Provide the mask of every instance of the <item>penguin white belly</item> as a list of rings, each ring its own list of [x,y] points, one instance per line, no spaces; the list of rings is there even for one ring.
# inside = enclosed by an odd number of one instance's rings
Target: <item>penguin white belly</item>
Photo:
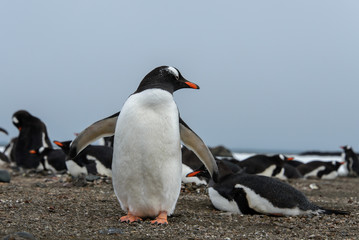
[[[118,118],[115,133],[112,169],[113,181],[114,190],[123,210],[128,211],[138,217],[153,216],[157,216],[160,211],[167,211],[168,216],[172,213],[175,207],[180,192],[181,184],[181,175],[182,169],[178,110],[171,93],[158,89],[150,89],[139,93],[131,95],[125,103]]]
[[[65,163],[68,170],[71,176],[76,177],[80,176],[82,174],[88,175],[88,172],[85,166],[82,167],[77,164],[77,163],[72,160],[67,160]]]
[[[246,193],[249,207],[260,213],[267,214],[279,214],[287,216],[293,216],[300,215],[304,214],[304,215],[309,213],[309,211],[304,211],[300,210],[297,206],[293,208],[280,208],[275,206],[267,199],[262,197],[251,189],[245,186],[240,184],[236,184],[234,188],[242,188],[245,192]]]
[[[337,171],[333,171],[328,174],[324,174],[321,178],[323,179],[330,180],[337,178],[335,177],[338,177],[338,173]]]
[[[276,167],[276,165],[271,165],[268,167],[262,172],[255,174],[258,175],[272,177],[273,172]]]
[[[283,180],[287,180],[288,179],[284,174],[285,171],[284,166],[279,173],[274,176],[276,178]]]
[[[325,168],[325,166],[321,166],[317,168],[308,173],[303,176],[305,178],[313,177],[315,178],[319,177],[317,175],[319,171],[323,171]]]
[[[209,189],[208,187],[208,192],[210,199],[212,203],[215,208],[222,211],[226,211],[235,213],[242,214],[236,202],[233,200],[230,201],[218,193],[214,188],[210,187]]]

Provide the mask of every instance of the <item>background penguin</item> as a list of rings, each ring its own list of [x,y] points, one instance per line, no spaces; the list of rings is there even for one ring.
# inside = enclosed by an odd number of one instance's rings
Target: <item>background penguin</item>
[[[6,155],[10,162],[10,165],[13,167],[17,167],[15,159],[15,147],[17,143],[18,138],[16,137],[15,137],[10,140],[10,141],[5,147],[3,153]]]
[[[294,160],[294,158],[292,157],[288,157],[284,156],[284,166],[283,164],[284,170],[284,176],[289,179],[293,179],[302,178],[303,176],[296,167],[304,163]],[[292,163],[293,162],[295,163]]]
[[[349,214],[349,212],[337,210],[332,210],[319,207],[309,201],[304,194],[288,184],[274,178],[264,176],[248,174],[241,172],[236,173],[220,162],[218,162],[219,174],[219,181],[216,183],[210,180],[209,184],[208,193],[211,201],[214,207],[219,210],[243,214],[262,214],[280,216],[291,216],[317,214]],[[204,169],[188,174],[189,177],[200,174],[209,176]]]
[[[293,165],[288,164],[285,162],[283,166],[284,170],[284,176],[288,179],[294,179],[303,178],[303,176],[296,167],[292,166]]]
[[[297,168],[304,178],[309,178],[311,177],[323,179],[335,179],[338,175],[338,171],[339,167],[345,162],[336,162],[316,161],[312,161],[305,164],[303,164],[297,167]]]
[[[285,156],[281,154],[274,155],[272,156],[263,155],[259,154],[261,155],[255,155],[248,158],[239,162],[239,166],[246,170],[244,171],[249,174],[255,174],[259,175],[272,177],[276,177],[280,179],[287,179],[284,175],[284,167],[283,169]]]
[[[40,162],[41,158],[40,156],[28,153],[30,150],[35,149],[42,147],[52,148],[52,146],[47,132],[46,125],[38,118],[32,115],[28,112],[24,110],[21,110],[14,113],[12,117],[12,121],[15,126],[19,129],[19,134],[16,145],[14,147],[14,155],[17,166],[21,168],[30,169],[34,169],[38,168],[42,169]]]
[[[187,174],[192,172],[204,165],[203,164],[196,154],[185,146],[182,146],[181,153],[182,151],[182,182],[185,183],[194,183],[197,185],[207,185],[209,180],[207,177],[199,176],[197,176],[187,177]],[[223,162],[227,165],[235,172],[242,170],[242,169],[238,164],[238,160],[235,159],[230,157],[219,159],[215,156],[216,164],[219,160]],[[212,153],[213,153],[211,148],[209,148]]]
[[[71,159],[66,159],[65,163],[67,168],[69,172],[73,177],[77,177],[82,174],[87,175],[91,174],[94,175],[101,175],[105,176],[112,177],[112,173],[111,169],[112,161],[113,149],[109,147],[105,146],[97,146],[89,145],[75,157]],[[57,141],[53,142],[62,149],[67,156],[69,154],[71,141],[62,141],[64,142]]]
[[[128,98],[122,108],[121,112],[97,122],[86,129],[76,138],[71,146],[70,158],[74,156],[89,143],[101,137],[115,134],[113,162],[112,166],[114,190],[123,210],[127,212],[126,216],[120,218],[121,222],[129,222],[140,221],[142,217],[157,217],[150,223],[157,224],[167,224],[167,216],[172,214],[179,196],[181,185],[181,149],[180,140],[188,147],[196,153],[210,171],[211,175],[216,178],[218,170],[214,158],[205,144],[187,125],[179,116],[178,108],[173,99],[173,92],[182,88],[190,88],[199,89],[197,85],[184,79],[178,70],[173,67],[163,66],[156,68],[146,75],[135,92]]]
[[[0,152],[0,166],[8,165],[10,162],[9,158],[4,154],[5,153]],[[0,132],[2,132],[7,135],[8,135],[8,132],[4,129],[0,127]]]
[[[347,146],[344,146],[340,147],[344,150],[343,157],[346,163],[346,165],[348,172],[348,176],[356,177],[359,176],[359,162],[357,154],[354,152],[351,146],[345,145]]]
[[[62,149],[54,149],[45,147],[41,147],[38,149],[30,150],[30,153],[39,155],[41,158],[41,162],[43,166],[44,170],[48,170],[55,174],[58,173],[63,173],[67,171],[67,168],[65,163],[66,155]]]

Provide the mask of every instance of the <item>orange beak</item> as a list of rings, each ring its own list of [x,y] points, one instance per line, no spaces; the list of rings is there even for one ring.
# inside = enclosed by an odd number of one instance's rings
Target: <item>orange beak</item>
[[[29,153],[32,154],[36,154],[36,151],[34,150],[30,150]]]
[[[288,157],[287,160],[290,161],[294,160],[294,157]]]
[[[52,141],[58,146],[63,147],[63,144],[61,142],[57,141]]]
[[[186,175],[186,177],[193,177],[197,175],[197,174],[201,172],[202,171],[194,171],[196,172],[192,172]]]
[[[191,82],[185,82],[185,84],[187,84],[190,88],[199,89],[199,86]]]

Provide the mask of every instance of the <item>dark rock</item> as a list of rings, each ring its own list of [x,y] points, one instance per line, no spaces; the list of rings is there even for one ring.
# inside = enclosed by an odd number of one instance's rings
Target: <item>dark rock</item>
[[[85,174],[81,174],[81,175],[77,177],[73,177],[72,180],[72,182],[73,186],[78,187],[85,187],[87,185],[86,176]]]
[[[10,182],[11,176],[10,178],[10,173],[8,171],[4,170],[0,170],[0,182],[8,182],[6,183]]]
[[[93,182],[96,180],[100,179],[101,177],[96,175],[90,174],[86,176],[86,181]]]
[[[25,232],[16,232],[16,233],[8,235],[3,238],[3,240],[36,240],[36,239],[31,233]]]
[[[211,152],[214,156],[227,157],[233,157],[233,155],[231,151],[223,146],[218,146],[214,147],[211,147],[209,148]]]

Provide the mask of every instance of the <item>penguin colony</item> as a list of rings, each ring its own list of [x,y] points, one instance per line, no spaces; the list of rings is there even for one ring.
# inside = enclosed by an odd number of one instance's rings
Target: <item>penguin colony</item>
[[[185,79],[178,69],[166,65],[154,69],[145,76],[134,93],[125,101],[120,112],[96,122],[85,129],[72,141],[52,141],[57,148],[54,148],[50,140],[45,123],[25,110],[16,111],[12,117],[12,122],[19,132],[18,136],[10,140],[3,153],[0,153],[0,166],[9,165],[20,171],[47,171],[57,174],[67,173],[74,177],[91,174],[111,177],[115,193],[122,209],[128,214],[121,217],[119,221],[129,223],[141,221],[145,218],[152,218],[151,224],[168,224],[167,217],[173,213],[180,193],[181,183],[191,182],[207,185],[209,196],[214,207],[219,210],[243,214],[263,214],[279,216],[289,216],[315,214],[349,214],[345,211],[326,209],[312,203],[300,192],[284,181],[290,178],[308,178],[333,179],[337,177],[339,167],[344,163],[348,176],[355,177],[359,176],[359,159],[350,146],[342,146],[345,163],[314,161],[304,164],[282,154],[272,155],[256,155],[240,161],[232,157],[226,158],[213,157],[211,151],[201,139],[182,119],[173,98],[173,92],[184,88],[199,89],[199,86]],[[89,145],[97,140],[103,141],[103,145]],[[9,134],[5,129],[0,128],[0,133]]]

